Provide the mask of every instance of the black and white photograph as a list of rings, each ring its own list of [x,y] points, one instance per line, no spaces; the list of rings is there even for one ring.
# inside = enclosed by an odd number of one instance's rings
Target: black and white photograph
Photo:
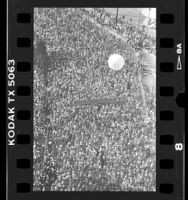
[[[156,8],[81,8],[34,7],[33,12],[33,134],[33,191],[89,191],[156,192],[156,187]]]

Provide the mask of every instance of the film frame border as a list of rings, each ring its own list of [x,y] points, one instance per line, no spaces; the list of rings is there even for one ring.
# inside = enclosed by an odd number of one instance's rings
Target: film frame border
[[[8,181],[9,186],[8,193],[9,198],[22,198],[27,199],[47,197],[52,199],[55,194],[60,199],[64,194],[68,197],[77,197],[78,192],[69,193],[65,192],[32,192],[32,182],[33,177],[32,164],[33,146],[32,142],[33,138],[32,131],[32,105],[33,107],[32,97],[33,87],[32,89],[33,73],[32,69],[33,59],[33,17],[33,7],[115,7],[114,3],[120,7],[157,7],[157,94],[157,121],[156,128],[157,132],[156,137],[156,149],[157,155],[156,174],[157,178],[156,183],[156,192],[125,192],[121,193],[113,192],[100,192],[89,194],[91,192],[85,192],[80,196],[84,198],[89,195],[99,198],[104,197],[108,194],[112,197],[121,197],[140,198],[142,194],[144,198],[169,199],[183,199],[183,166],[179,166],[178,163],[182,163],[183,159],[184,133],[184,122],[183,110],[177,106],[175,98],[179,93],[184,91],[184,87],[183,83],[185,70],[184,69],[184,53],[185,39],[183,26],[185,22],[183,17],[180,12],[184,7],[184,1],[180,1],[176,2],[167,0],[162,2],[156,1],[151,4],[148,0],[139,2],[135,1],[129,1],[125,2],[117,1],[113,3],[107,2],[86,2],[85,5],[81,2],[76,2],[72,1],[66,2],[59,1],[53,2],[49,1],[31,2],[25,2],[21,0],[16,2],[10,1],[8,3],[9,15],[10,22],[8,24],[8,29],[12,31],[8,36],[9,45],[8,60],[8,67],[12,67],[8,72],[8,80],[13,80],[11,85],[7,87],[8,91],[15,91],[6,95],[15,100],[9,101],[7,108],[7,117],[15,114],[16,118],[15,123],[16,127],[9,129],[15,131],[8,134],[8,138],[16,144],[8,146],[8,159],[9,163],[8,170],[9,170]],[[182,69],[177,69],[177,57],[176,48],[178,44],[182,44],[182,61]],[[10,106],[16,109],[9,109]],[[181,20],[183,22],[178,24]]]

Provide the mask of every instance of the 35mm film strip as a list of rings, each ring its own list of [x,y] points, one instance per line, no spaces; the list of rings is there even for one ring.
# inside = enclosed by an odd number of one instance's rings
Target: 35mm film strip
[[[8,16],[7,105],[7,199],[39,199],[43,198],[70,199],[106,198],[129,199],[185,199],[184,192],[185,181],[184,154],[185,124],[184,109],[181,101],[185,88],[185,25],[184,0],[178,0],[150,1],[146,0],[138,1],[134,0],[118,1],[49,1],[16,1],[12,0],[7,2]]]

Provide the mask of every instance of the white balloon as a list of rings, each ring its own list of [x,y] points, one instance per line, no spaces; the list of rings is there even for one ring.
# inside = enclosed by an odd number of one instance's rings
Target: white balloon
[[[124,59],[121,55],[117,54],[114,54],[110,55],[110,56],[108,60],[108,64],[109,68],[113,69],[111,70],[117,70],[115,71],[120,70],[123,68],[123,67],[125,63]]]

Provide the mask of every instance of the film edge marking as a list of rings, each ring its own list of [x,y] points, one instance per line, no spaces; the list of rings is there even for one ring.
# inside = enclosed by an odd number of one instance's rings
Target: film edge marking
[[[8,107],[8,116],[7,114],[8,120],[8,146],[14,146],[15,144],[15,107],[16,106],[12,105],[15,101],[15,68],[15,60],[13,59],[9,59],[8,62],[8,93],[7,97]]]
[[[177,70],[182,70],[181,56],[182,52],[182,43],[178,43],[180,44],[177,44],[177,48],[176,52],[178,56],[177,61]]]

